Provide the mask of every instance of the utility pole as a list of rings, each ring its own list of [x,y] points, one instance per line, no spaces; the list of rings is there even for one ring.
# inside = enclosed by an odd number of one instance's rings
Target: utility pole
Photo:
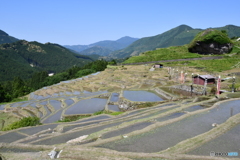
[[[220,92],[220,88],[221,76],[219,75],[217,82],[217,91],[216,96],[219,97]]]
[[[176,83],[178,79],[178,70],[176,70]]]
[[[187,73],[185,73],[184,78],[184,82],[183,83],[187,82],[186,81]]]
[[[207,78],[205,78],[204,87],[203,94],[206,95],[206,91],[207,83]]]
[[[235,76],[233,76],[232,79],[232,93],[236,92],[235,91],[234,85],[235,83]]]
[[[180,79],[180,83],[183,83],[183,71],[181,71]]]

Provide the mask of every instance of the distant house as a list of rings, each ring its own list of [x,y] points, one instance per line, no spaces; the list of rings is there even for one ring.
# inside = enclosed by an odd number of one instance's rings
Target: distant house
[[[200,76],[197,75],[193,77],[193,83],[195,84],[204,85],[205,83],[205,78],[207,80],[207,84],[215,84],[215,80],[216,78],[210,75],[198,75]]]
[[[53,73],[49,73],[48,76],[53,76],[55,74]]]
[[[156,64],[152,66],[154,67],[152,68],[163,68],[163,64]]]

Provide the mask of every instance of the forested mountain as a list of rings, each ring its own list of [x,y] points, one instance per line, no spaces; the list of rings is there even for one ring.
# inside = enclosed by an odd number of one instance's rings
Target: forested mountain
[[[8,35],[7,33],[1,30],[0,31],[0,44],[6,43],[10,43],[18,41],[18,39]]]
[[[112,52],[116,50],[122,49],[133,43],[134,41],[138,40],[138,38],[134,38],[126,36],[115,41],[109,40],[102,41],[87,45],[64,45],[64,47],[74,50],[80,53],[81,54],[87,55],[96,54],[105,56]]]
[[[36,71],[41,71],[54,72],[54,73],[63,71],[75,65],[80,67],[92,61],[92,59],[86,56],[76,54],[61,46],[56,44],[49,43],[43,44],[36,42],[30,42],[23,40],[12,43],[6,43],[0,45],[0,81],[6,81],[11,80],[15,77],[19,76],[19,77],[24,79],[28,78]]]
[[[203,30],[204,29],[194,29],[186,25],[181,25],[161,34],[155,36],[142,38],[132,43],[132,44],[125,48],[121,50],[117,51],[114,52],[109,55],[111,58],[126,58],[126,57],[138,55],[143,52],[151,50],[155,50],[157,48],[165,48],[171,46],[178,46],[190,43],[192,39],[196,36],[196,34]],[[220,30],[226,30],[228,34],[229,37],[235,37],[233,36],[239,37],[240,35],[240,27],[232,25],[228,25],[224,27],[215,28],[215,29]]]
[[[113,51],[107,48],[108,47],[95,46],[90,48],[89,48],[80,52],[79,53],[79,54],[86,55],[91,55],[96,54],[94,55],[106,56],[108,55]]]

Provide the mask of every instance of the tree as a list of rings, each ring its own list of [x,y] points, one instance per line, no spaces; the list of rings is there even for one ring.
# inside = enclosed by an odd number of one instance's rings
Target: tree
[[[0,102],[4,102],[6,100],[4,88],[1,86],[1,83],[0,86]]]

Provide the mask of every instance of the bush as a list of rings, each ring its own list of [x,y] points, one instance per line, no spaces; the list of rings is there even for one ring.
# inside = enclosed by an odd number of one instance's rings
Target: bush
[[[215,95],[217,90],[218,89],[214,86],[213,88],[212,86],[210,93],[213,95]]]
[[[40,122],[40,118],[36,117],[25,117],[23,118],[19,121],[15,122],[11,124],[5,128],[4,126],[3,131],[11,130],[23,127],[30,126],[40,125],[41,124]]]

